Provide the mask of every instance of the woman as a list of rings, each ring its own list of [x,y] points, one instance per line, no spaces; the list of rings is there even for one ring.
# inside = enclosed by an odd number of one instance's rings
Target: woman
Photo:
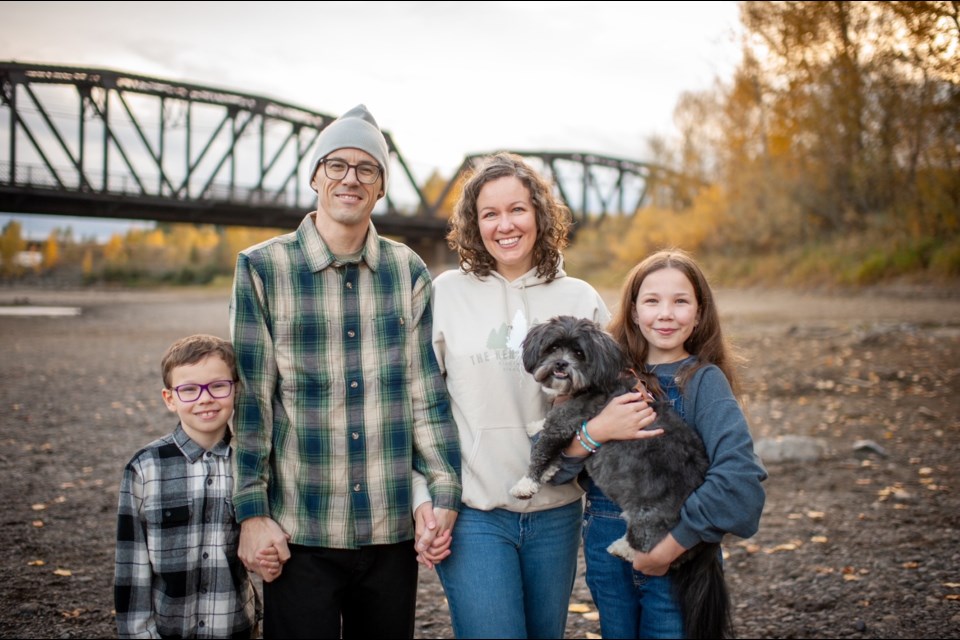
[[[458,638],[563,638],[568,606],[576,573],[583,491],[574,483],[543,488],[533,499],[524,502],[509,495],[509,488],[524,474],[529,463],[530,437],[542,423],[550,401],[520,363],[520,346],[530,326],[564,313],[606,324],[610,315],[600,296],[588,283],[565,275],[561,253],[567,241],[569,211],[553,194],[549,184],[517,155],[501,153],[484,159],[464,186],[452,220],[448,241],[459,253],[460,269],[441,274],[434,282],[434,349],[446,381],[459,434],[463,461],[463,500],[447,557],[420,552],[435,563],[450,607],[454,632]],[[642,394],[630,394],[614,401],[603,412],[614,422],[629,414],[634,434],[639,420],[652,423],[653,412],[644,406],[641,414],[633,403],[642,402]]]

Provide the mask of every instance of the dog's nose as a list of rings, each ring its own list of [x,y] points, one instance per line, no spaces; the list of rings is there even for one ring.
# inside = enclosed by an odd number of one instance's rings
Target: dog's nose
[[[555,367],[554,367],[556,371],[564,371],[569,367],[568,362],[567,362],[563,360],[559,360],[555,363]]]

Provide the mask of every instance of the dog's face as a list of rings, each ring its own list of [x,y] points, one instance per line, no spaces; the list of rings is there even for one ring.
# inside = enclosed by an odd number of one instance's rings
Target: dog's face
[[[559,395],[572,395],[590,388],[607,389],[614,387],[625,364],[625,359],[617,343],[595,322],[570,316],[558,316],[531,328],[522,345],[522,359],[524,367],[548,393]]]

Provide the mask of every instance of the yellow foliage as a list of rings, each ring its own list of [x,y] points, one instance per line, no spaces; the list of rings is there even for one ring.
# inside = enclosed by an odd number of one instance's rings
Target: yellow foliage
[[[57,231],[52,231],[45,242],[43,250],[42,263],[43,269],[49,269],[55,267],[59,263],[60,257],[59,245],[57,239]]]
[[[123,264],[126,260],[126,255],[124,238],[120,235],[115,233],[110,238],[104,247],[103,251],[104,259],[108,265],[118,265]]]
[[[82,273],[85,277],[91,275],[93,271],[93,255],[92,250],[88,247],[84,252],[81,265],[81,269]]]
[[[702,249],[724,223],[728,206],[725,195],[720,187],[713,186],[703,190],[697,195],[691,208],[683,211],[651,207],[644,208],[635,215],[623,240],[613,246],[614,253],[621,262],[631,266],[657,250],[672,247],[679,247],[695,253]]]
[[[461,193],[463,184],[467,177],[462,173],[458,175],[456,183],[450,190],[447,195],[439,205],[437,211],[439,216],[449,219],[452,215],[457,201]],[[424,184],[421,190],[426,201],[431,204],[435,204],[441,195],[448,182],[438,171],[434,171]]]

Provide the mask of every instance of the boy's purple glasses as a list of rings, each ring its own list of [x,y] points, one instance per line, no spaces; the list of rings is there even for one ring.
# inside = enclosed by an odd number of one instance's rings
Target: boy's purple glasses
[[[220,399],[229,397],[233,390],[234,382],[230,380],[219,380],[204,384],[188,383],[173,388],[181,402],[197,402],[205,389],[212,398]]]

